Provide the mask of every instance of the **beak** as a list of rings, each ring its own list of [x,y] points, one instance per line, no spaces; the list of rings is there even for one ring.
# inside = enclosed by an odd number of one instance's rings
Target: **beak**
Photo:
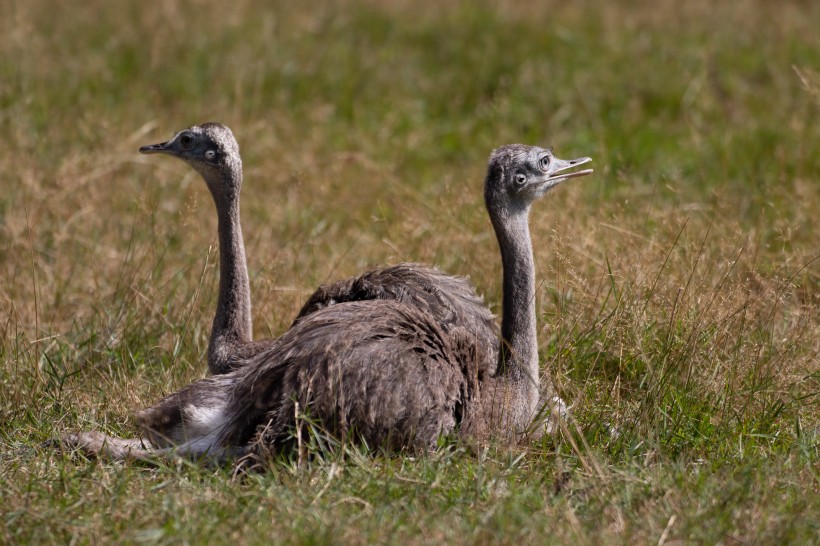
[[[574,168],[580,165],[588,163],[592,161],[591,157],[586,157],[569,160],[565,160],[553,157],[553,169],[549,179],[551,181],[562,181],[571,178],[589,175],[589,174],[593,173],[593,169],[587,169],[564,173],[564,171]]]
[[[560,159],[552,156],[551,171],[548,176],[542,179],[534,188],[534,192],[535,198],[540,198],[553,188],[568,179],[588,175],[592,173],[593,169],[586,169],[577,171],[565,172],[578,166],[593,161],[588,157],[566,160]]]
[[[143,146],[139,148],[139,152],[143,154],[149,154],[168,153],[168,147],[169,141],[161,143]]]

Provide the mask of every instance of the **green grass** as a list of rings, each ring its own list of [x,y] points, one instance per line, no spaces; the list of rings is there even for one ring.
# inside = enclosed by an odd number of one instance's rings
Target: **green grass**
[[[0,30],[0,328],[0,543],[331,543],[820,544],[820,241],[817,212],[820,208],[820,8],[809,3],[618,2],[527,3],[337,2],[264,8],[242,1],[230,9],[197,2],[89,2],[74,6],[38,1],[4,4]],[[263,474],[240,475],[187,463],[151,467],[94,461],[44,448],[41,442],[67,431],[96,429],[123,436],[136,435],[129,414],[202,375],[217,283],[216,218],[204,184],[182,163],[137,155],[138,145],[161,141],[186,125],[212,120],[231,125],[242,147],[245,171],[242,206],[258,338],[280,335],[316,285],[376,264],[421,260],[470,277],[495,311],[500,305],[500,261],[482,203],[481,184],[489,150],[510,141],[554,146],[559,157],[593,156],[596,175],[561,188],[535,207],[531,223],[538,270],[539,339],[543,365],[573,408],[574,419],[559,436],[521,447],[448,445],[439,452],[418,458],[369,456],[349,445],[299,465],[292,460],[272,462]]]

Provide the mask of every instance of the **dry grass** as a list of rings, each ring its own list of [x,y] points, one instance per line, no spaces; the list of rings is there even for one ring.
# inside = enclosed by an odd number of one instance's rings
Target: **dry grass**
[[[247,1],[228,9],[201,2],[168,2],[149,8],[133,2],[92,2],[70,7],[46,0],[4,4],[0,27],[0,132],[5,151],[0,160],[0,323],[2,451],[0,455],[0,540],[5,542],[182,541],[330,543],[427,542],[571,543],[688,541],[712,543],[817,542],[820,363],[820,192],[817,7],[809,3],[674,3],[577,3],[449,5],[396,1],[287,5],[263,9]],[[536,207],[532,223],[538,267],[541,354],[564,396],[575,404],[576,423],[565,436],[513,453],[499,448],[475,455],[458,446],[421,460],[369,458],[352,449],[299,470],[286,462],[244,480],[191,466],[150,469],[84,461],[39,448],[39,442],[66,430],[95,428],[130,435],[129,413],[202,374],[216,286],[216,220],[205,186],[182,163],[136,155],[138,145],[161,140],[190,123],[219,120],[233,127],[244,156],[243,216],[258,338],[279,335],[317,284],[373,265],[411,259],[469,275],[496,310],[500,300],[499,258],[480,199],[484,162],[492,147],[514,141],[554,145],[559,156],[593,155],[597,176],[562,188]]]

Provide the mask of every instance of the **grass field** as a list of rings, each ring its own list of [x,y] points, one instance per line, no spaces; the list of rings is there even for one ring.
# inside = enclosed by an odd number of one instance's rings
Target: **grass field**
[[[36,0],[0,3],[0,415],[0,543],[73,543],[522,544],[819,544],[820,533],[820,6],[815,2],[554,2],[444,3],[429,1],[282,3],[271,9],[240,0],[231,7],[203,1],[66,3]],[[535,207],[531,221],[537,264],[541,362],[574,412],[563,434],[514,449],[491,445],[477,452],[455,443],[427,457],[373,457],[349,446],[304,463],[275,462],[266,473],[240,476],[191,464],[123,465],[48,450],[41,443],[67,431],[95,429],[132,437],[131,413],[205,373],[205,355],[217,288],[216,217],[204,183],[181,162],[136,154],[139,145],[162,141],[184,126],[218,120],[233,127],[244,157],[243,220],[252,285],[256,338],[279,336],[316,285],[379,264],[419,260],[471,278],[495,312],[500,308],[500,259],[483,206],[481,187],[488,152],[510,141],[554,146],[559,157],[593,156],[596,174],[560,188]]]

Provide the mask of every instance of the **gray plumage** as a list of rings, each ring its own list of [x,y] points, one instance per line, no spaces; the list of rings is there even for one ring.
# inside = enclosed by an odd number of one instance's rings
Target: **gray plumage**
[[[590,174],[591,170],[567,172],[571,168],[589,161],[589,157],[565,162],[554,157],[549,149],[513,144],[496,149],[490,157],[485,186],[485,201],[500,247],[503,270],[502,344],[490,345],[476,335],[484,333],[486,312],[457,317],[460,306],[474,306],[476,296],[467,297],[466,303],[431,284],[404,289],[401,284],[371,282],[368,274],[319,289],[287,332],[233,370],[191,384],[137,415],[151,449],[175,449],[177,453],[222,458],[248,453],[271,454],[290,447],[297,426],[296,405],[332,434],[363,440],[372,448],[425,450],[434,447],[442,433],[477,438],[491,436],[517,439],[532,423],[542,391],[539,379],[535,317],[535,274],[528,224],[530,205],[557,184],[569,178]],[[415,264],[405,264],[373,273],[376,279],[415,270]],[[97,440],[76,435],[71,438],[73,444],[92,452]],[[376,301],[346,301],[345,297],[358,293]],[[495,358],[495,374],[486,373],[488,358]],[[459,286],[470,286],[464,281],[436,273]]]
[[[372,269],[359,275],[319,287],[303,306],[294,322],[295,326],[308,315],[330,306],[346,302],[374,300],[392,300],[416,307],[430,316],[448,334],[458,330],[469,332],[482,347],[481,360],[478,364],[478,373],[482,376],[496,374],[499,339],[500,332],[492,314],[467,278],[449,275],[435,268],[415,263],[402,263],[388,267]]]

